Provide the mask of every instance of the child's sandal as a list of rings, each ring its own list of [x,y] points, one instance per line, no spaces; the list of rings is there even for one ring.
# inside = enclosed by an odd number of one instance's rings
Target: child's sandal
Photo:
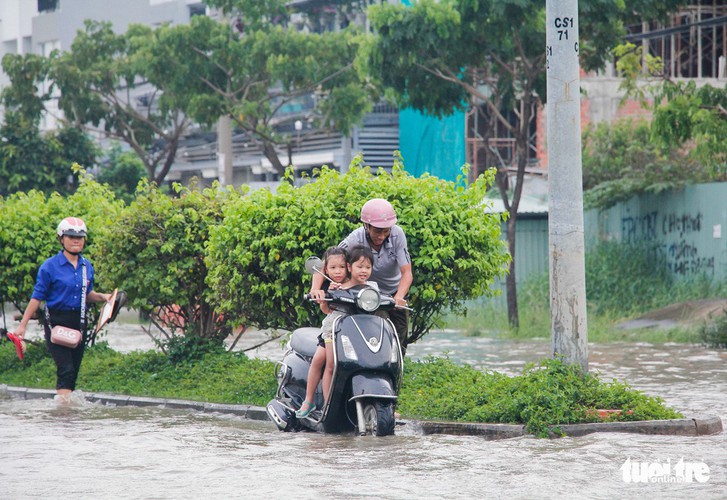
[[[304,418],[306,417],[317,408],[314,404],[307,401],[304,401],[300,408],[296,413],[296,417],[299,418]]]

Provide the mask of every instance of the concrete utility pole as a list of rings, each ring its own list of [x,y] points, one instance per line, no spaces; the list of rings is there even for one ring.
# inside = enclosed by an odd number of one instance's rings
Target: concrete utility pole
[[[546,0],[547,129],[549,192],[550,300],[551,316],[551,350],[553,355],[563,357],[568,364],[578,364],[587,372],[588,366],[583,206],[580,107],[579,30],[577,0]]]
[[[232,167],[233,161],[232,136],[232,119],[228,116],[221,116],[218,120],[217,128],[218,152],[217,150],[218,166],[218,178],[221,187],[233,185],[233,171]]]
[[[221,187],[233,185],[233,159],[232,136],[232,119],[229,115],[224,115],[219,117],[217,124],[217,140],[218,180]],[[233,29],[230,25],[230,20],[223,12],[220,8],[218,14],[220,22],[226,25],[230,31]]]

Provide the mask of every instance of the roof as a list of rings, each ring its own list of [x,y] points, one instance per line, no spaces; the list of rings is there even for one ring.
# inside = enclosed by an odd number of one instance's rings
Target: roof
[[[518,208],[518,215],[531,214],[533,215],[548,214],[549,209],[548,204],[548,200],[542,197],[523,195],[522,194]],[[485,210],[486,213],[501,213],[507,211],[501,198],[487,198]]]

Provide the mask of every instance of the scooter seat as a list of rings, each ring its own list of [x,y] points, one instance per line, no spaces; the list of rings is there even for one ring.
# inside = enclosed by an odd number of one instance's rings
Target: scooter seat
[[[315,353],[318,343],[318,337],[321,333],[321,329],[313,327],[305,327],[294,330],[291,337],[290,346],[293,350],[307,357],[312,357]]]

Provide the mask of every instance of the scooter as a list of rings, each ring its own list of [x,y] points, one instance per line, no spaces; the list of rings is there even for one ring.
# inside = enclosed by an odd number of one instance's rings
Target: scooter
[[[396,305],[394,299],[371,287],[363,286],[327,291],[326,296],[329,307],[346,312],[347,316],[339,318],[333,325],[334,369],[329,396],[325,405],[321,385],[316,390],[314,403],[318,409],[303,418],[297,418],[295,412],[304,403],[309,368],[318,343],[320,328],[302,327],[293,332],[282,361],[276,363],[275,374],[279,384],[276,395],[267,406],[268,415],[281,431],[299,431],[305,429],[328,433],[356,431],[360,435],[386,436],[394,434],[395,420],[394,412],[403,374],[403,357],[397,334],[391,321],[375,315],[376,311],[393,309]],[[307,263],[306,267],[316,267]]]

